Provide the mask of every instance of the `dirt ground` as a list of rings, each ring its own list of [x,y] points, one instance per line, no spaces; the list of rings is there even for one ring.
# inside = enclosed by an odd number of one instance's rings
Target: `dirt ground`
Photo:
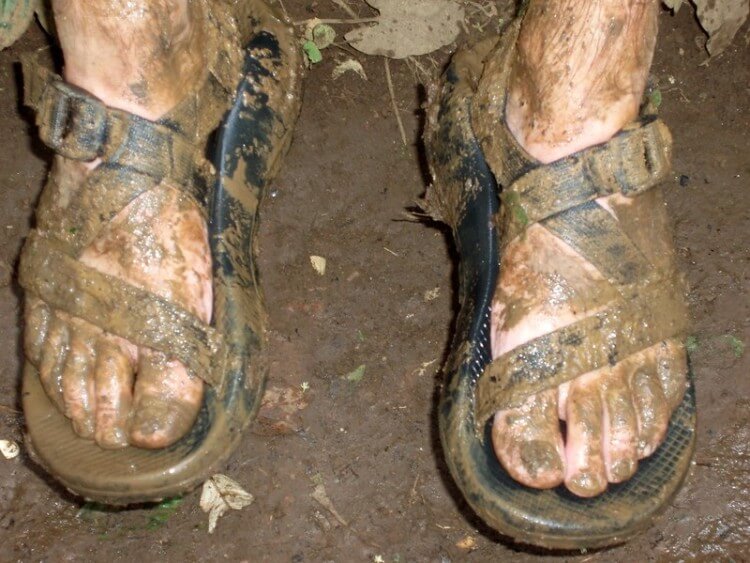
[[[406,213],[426,186],[420,135],[426,75],[412,63],[391,61],[394,87],[410,145],[402,145],[387,88],[382,58],[357,55],[369,80],[349,73],[334,81],[330,75],[336,63],[354,54],[331,47],[307,74],[303,109],[285,166],[264,203],[260,236],[261,266],[270,317],[270,387],[292,396],[294,413],[286,419],[271,411],[253,425],[224,471],[256,496],[253,505],[223,517],[212,536],[195,492],[167,506],[108,511],[85,505],[53,485],[25,455],[0,462],[0,561],[266,560],[271,561],[534,561],[554,555],[519,549],[484,525],[466,506],[446,470],[437,438],[435,408],[455,304],[451,244],[445,230],[410,220]],[[674,176],[667,187],[668,206],[675,222],[678,253],[690,282],[694,335],[689,342],[697,389],[699,425],[695,464],[683,490],[650,531],[625,545],[595,553],[553,554],[569,561],[750,560],[750,356],[742,347],[750,341],[748,281],[750,253],[750,56],[745,27],[725,54],[705,65],[704,38],[688,8],[676,15],[660,14],[660,40],[653,69],[662,96],[661,113],[675,135]],[[9,353],[0,367],[0,438],[23,441],[23,420],[19,408],[21,295],[13,272],[51,156],[35,140],[28,114],[20,109],[17,62],[21,53],[46,41],[37,28],[0,55],[0,165],[3,172],[0,216],[0,346]],[[285,0],[293,19],[347,16],[328,0]],[[417,60],[426,72],[436,72],[455,46]],[[318,485],[323,485],[338,517],[310,496]],[[326,257],[328,267],[322,277],[311,268],[310,255]],[[482,21],[473,4],[469,8],[474,22]],[[469,35],[482,34],[473,24]]]

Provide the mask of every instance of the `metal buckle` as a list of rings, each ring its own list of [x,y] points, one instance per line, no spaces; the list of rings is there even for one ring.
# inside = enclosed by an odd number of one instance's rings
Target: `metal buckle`
[[[108,116],[106,107],[99,101],[83,90],[59,80],[48,84],[43,93],[37,120],[42,140],[57,153],[67,158],[85,161],[90,161],[104,154],[107,142]]]

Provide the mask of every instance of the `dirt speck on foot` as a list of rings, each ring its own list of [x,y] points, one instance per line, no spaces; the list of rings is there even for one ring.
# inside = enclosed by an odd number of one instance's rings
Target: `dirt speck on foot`
[[[380,58],[359,56],[369,81],[349,72],[332,81],[332,69],[352,54],[329,49],[323,61],[308,72],[302,113],[292,148],[263,208],[260,234],[261,270],[270,318],[270,387],[278,393],[222,471],[255,496],[253,505],[225,514],[211,536],[196,491],[166,508],[136,507],[125,511],[85,505],[56,486],[23,455],[0,462],[0,560],[87,560],[374,561],[534,561],[548,554],[517,549],[473,516],[451,482],[438,445],[435,411],[440,366],[448,345],[455,304],[452,252],[444,231],[408,220],[405,212],[425,190],[424,162],[419,141],[426,75],[447,60],[448,48],[418,62],[390,61],[396,99],[412,145],[402,146]],[[683,490],[650,531],[621,547],[587,554],[565,554],[569,561],[742,560],[750,543],[750,377],[750,355],[739,343],[750,344],[748,284],[750,215],[750,110],[748,96],[750,47],[740,40],[703,68],[704,54],[693,39],[701,33],[687,8],[673,16],[663,12],[653,72],[661,92],[661,114],[675,136],[674,176],[666,188],[669,210],[675,222],[678,253],[689,280],[694,332],[691,357],[697,388],[699,423],[696,462]],[[27,112],[20,110],[17,63],[21,53],[45,44],[45,37],[35,27],[16,45],[0,54],[0,167],[3,171],[0,213],[0,343],[7,354],[0,370],[0,438],[23,442],[23,422],[19,412],[21,296],[13,274],[21,244],[28,230],[51,155],[36,141]],[[331,4],[284,0],[293,19],[347,15]],[[310,255],[326,257],[325,276],[318,275],[310,264]],[[365,365],[362,377],[346,377]]]

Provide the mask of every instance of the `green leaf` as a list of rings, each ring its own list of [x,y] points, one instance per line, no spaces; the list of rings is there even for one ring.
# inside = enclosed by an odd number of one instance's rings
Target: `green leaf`
[[[319,24],[312,29],[312,40],[319,49],[323,49],[332,44],[336,36],[335,30],[329,25],[323,24]]]
[[[183,497],[174,497],[176,498],[166,499],[153,508],[151,513],[149,515],[146,529],[151,530],[155,530],[161,527],[166,523],[183,501]]]
[[[345,379],[352,382],[358,382],[362,380],[365,374],[366,366],[364,363],[354,370],[346,375]]]
[[[692,354],[697,350],[699,346],[699,342],[697,336],[691,335],[686,338],[685,346],[688,353]]]
[[[744,352],[745,346],[744,342],[735,336],[729,334],[725,335],[725,339],[727,339],[731,347],[736,358],[740,358]]]
[[[322,61],[323,58],[317,45],[312,41],[306,41],[302,47],[304,53],[306,57],[311,64],[316,64]]]

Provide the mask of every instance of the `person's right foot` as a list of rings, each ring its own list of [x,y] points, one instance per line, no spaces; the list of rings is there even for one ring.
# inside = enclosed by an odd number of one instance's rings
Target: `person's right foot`
[[[71,419],[75,431],[82,437],[94,438],[101,447],[116,448],[130,444],[148,448],[165,447],[182,437],[191,428],[203,400],[203,382],[190,374],[182,363],[107,333],[81,319],[53,310],[37,299],[29,298],[26,307],[25,348],[30,360],[38,367],[42,384],[55,405]],[[160,2],[101,0],[83,3],[54,0],[56,23],[66,62],[65,79],[93,93],[106,104],[155,121],[203,84],[207,70],[204,49],[207,30],[204,3],[179,0]],[[177,187],[164,184],[143,194],[122,209],[83,251],[79,259],[84,264],[176,303],[205,322],[210,322],[212,307],[212,275],[206,223],[198,207]],[[58,157],[39,209],[39,232],[44,237],[47,216],[64,215],[66,206],[91,175],[96,173],[100,162],[83,163]]]
[[[656,2],[601,0],[558,0],[554,2],[531,2],[518,40],[506,107],[507,125],[519,144],[533,157],[545,164],[605,141],[636,117],[653,51],[656,33]],[[671,414],[685,392],[687,367],[684,346],[672,338],[626,358],[609,367],[586,373],[559,387],[529,397],[522,407],[496,412],[493,425],[493,445],[500,462],[516,480],[531,487],[548,488],[562,484],[579,496],[594,496],[604,491],[609,483],[625,481],[636,471],[638,460],[652,454],[664,438]],[[540,224],[534,224],[504,248],[500,274],[492,306],[492,351],[493,359],[532,340],[599,312],[616,296],[616,290],[583,256]],[[652,190],[633,199],[615,195],[597,202],[615,218],[651,263],[665,269],[673,268],[673,249],[662,197]]]

